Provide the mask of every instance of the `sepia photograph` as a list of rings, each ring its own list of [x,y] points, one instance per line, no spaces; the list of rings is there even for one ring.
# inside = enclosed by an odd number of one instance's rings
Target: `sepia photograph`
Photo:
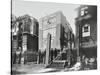
[[[97,22],[97,5],[77,4],[66,3],[46,2],[31,1],[25,0],[11,0],[11,23],[10,27],[11,41],[11,75],[16,75],[35,74],[45,73],[60,72],[65,72],[82,71],[93,70],[97,70]]]

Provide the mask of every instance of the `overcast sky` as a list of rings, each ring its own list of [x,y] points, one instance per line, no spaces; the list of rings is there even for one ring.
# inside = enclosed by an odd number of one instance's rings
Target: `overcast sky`
[[[69,4],[57,3],[53,3],[49,2],[51,3],[45,2],[37,2],[29,1],[17,0],[13,0],[12,3],[12,14],[13,14],[18,17],[19,16],[21,16],[27,14],[34,17],[39,20],[40,18],[53,13],[57,11],[62,11],[64,15],[68,21],[72,28],[74,33],[75,33],[75,19],[77,15],[77,13],[75,9],[80,6],[75,4]]]

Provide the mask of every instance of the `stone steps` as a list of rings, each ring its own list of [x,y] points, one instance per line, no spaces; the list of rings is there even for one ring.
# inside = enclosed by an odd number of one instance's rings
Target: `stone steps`
[[[47,68],[54,68],[61,69],[65,68],[66,64],[66,61],[64,61],[58,60],[59,61],[55,60],[57,61],[53,61],[49,66],[48,64]]]

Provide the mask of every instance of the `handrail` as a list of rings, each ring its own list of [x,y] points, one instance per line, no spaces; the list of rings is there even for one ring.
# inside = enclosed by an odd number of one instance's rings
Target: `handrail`
[[[56,60],[60,55],[61,57],[61,54],[66,50],[63,50],[63,51],[58,54],[58,56],[52,61]]]
[[[60,55],[61,57],[61,54],[66,50],[63,50],[63,51],[59,53],[57,57],[53,60],[54,62]],[[51,61],[49,65],[53,63],[51,62],[53,61]]]

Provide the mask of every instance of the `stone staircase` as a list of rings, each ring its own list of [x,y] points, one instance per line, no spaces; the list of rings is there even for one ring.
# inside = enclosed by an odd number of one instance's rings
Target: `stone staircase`
[[[61,69],[65,68],[68,64],[68,61],[64,60],[62,60],[62,58],[61,54],[65,53],[64,52],[63,50],[62,52],[60,52],[56,58],[46,67],[49,68],[54,68]]]
[[[59,61],[58,59],[57,61],[53,61],[50,65],[47,66],[47,68],[54,68],[61,69],[65,68],[66,64],[67,64],[66,61],[60,61],[62,60]]]

